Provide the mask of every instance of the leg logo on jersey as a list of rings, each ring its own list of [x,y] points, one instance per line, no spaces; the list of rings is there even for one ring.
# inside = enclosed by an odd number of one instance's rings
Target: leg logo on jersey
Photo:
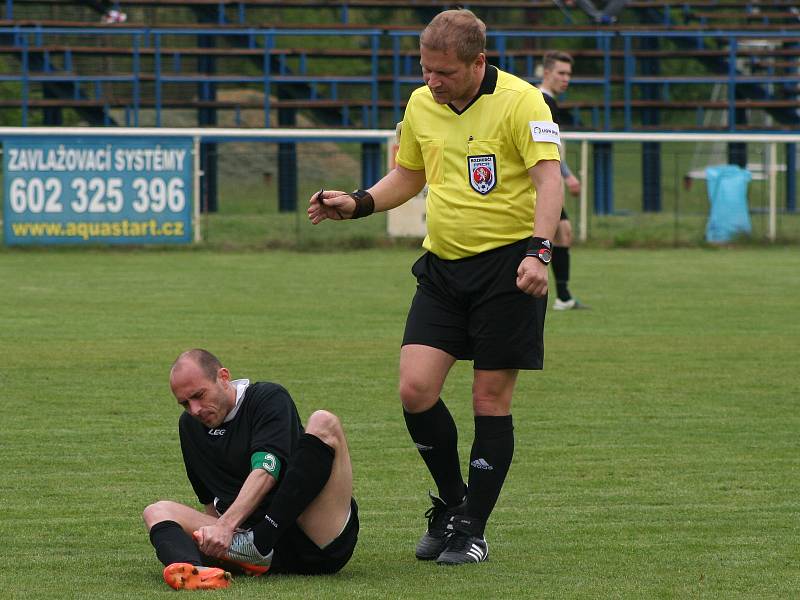
[[[471,187],[476,191],[484,195],[489,193],[496,186],[497,178],[496,160],[495,155],[488,155],[468,156],[468,174]]]

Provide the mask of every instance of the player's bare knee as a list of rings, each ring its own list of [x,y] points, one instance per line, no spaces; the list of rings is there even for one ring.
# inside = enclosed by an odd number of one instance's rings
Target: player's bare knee
[[[337,449],[344,437],[342,426],[338,417],[334,414],[326,410],[316,410],[309,418],[305,430],[306,433],[313,435],[329,446]]]
[[[568,220],[561,220],[559,223],[556,234],[553,241],[555,246],[566,247],[571,247],[573,239],[571,222]]]
[[[161,500],[147,506],[142,513],[142,517],[149,530],[155,523],[171,519],[171,513],[170,509],[171,503],[168,501]]]

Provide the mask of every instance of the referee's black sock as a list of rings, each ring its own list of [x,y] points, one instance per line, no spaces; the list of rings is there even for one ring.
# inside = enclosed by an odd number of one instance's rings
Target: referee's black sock
[[[404,410],[404,416],[407,428],[437,486],[440,497],[449,507],[461,504],[464,498],[465,486],[461,472],[457,444],[458,436],[456,426],[451,414],[443,401],[439,399],[430,409],[420,413],[410,413]]]
[[[320,493],[330,477],[335,451],[316,436],[306,433],[301,436],[296,449],[292,455],[289,467],[284,476],[263,521],[252,528],[254,536],[253,540],[256,547],[262,555],[266,556],[275,545],[280,536],[300,515]]]
[[[556,281],[557,297],[562,301],[567,301],[571,299],[571,295],[568,289],[568,285],[570,277],[570,256],[569,247],[561,246],[554,246],[552,250],[552,265],[553,271]]]
[[[155,549],[157,558],[166,566],[178,562],[187,563],[197,566],[203,566],[202,556],[197,546],[188,534],[182,529],[181,525],[174,521],[162,521],[152,526],[149,533],[150,540]]]
[[[466,514],[485,523],[489,517],[496,503],[512,460],[514,449],[514,440],[512,416],[475,416],[475,436],[470,457],[469,479]]]

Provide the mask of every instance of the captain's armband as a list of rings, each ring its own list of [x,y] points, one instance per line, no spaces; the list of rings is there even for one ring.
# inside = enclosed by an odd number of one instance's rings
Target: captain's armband
[[[258,469],[263,469],[277,480],[278,480],[282,465],[277,456],[269,452],[254,452],[251,457],[251,471]]]

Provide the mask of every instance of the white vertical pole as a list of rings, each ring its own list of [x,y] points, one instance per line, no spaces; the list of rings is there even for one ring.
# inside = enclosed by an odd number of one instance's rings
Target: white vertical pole
[[[194,242],[198,243],[202,240],[200,228],[200,136],[194,136],[193,139],[193,217]]]
[[[768,239],[773,242],[776,240],[777,218],[777,145],[774,141],[769,144],[769,212]]]
[[[399,139],[396,134],[386,138],[386,170],[385,174],[393,170],[395,166],[394,145],[399,143]]]
[[[588,141],[585,139],[581,141],[581,154],[580,177],[581,181],[579,225],[579,240],[584,243],[588,237],[588,215],[587,217],[588,203]]]

